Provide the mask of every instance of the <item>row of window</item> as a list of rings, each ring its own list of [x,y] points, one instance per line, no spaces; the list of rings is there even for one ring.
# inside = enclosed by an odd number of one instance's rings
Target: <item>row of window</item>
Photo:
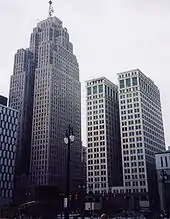
[[[87,106],[97,104],[103,103],[104,101],[104,99],[98,99],[100,100],[89,101],[87,102]]]
[[[103,93],[103,84],[100,85],[91,87],[88,87],[87,90],[87,95],[91,95],[94,94],[92,95],[99,93]]]
[[[106,183],[102,183],[100,184],[96,183],[95,185],[91,184],[88,185],[89,189],[98,188],[106,188],[107,184]]]
[[[97,177],[93,178],[88,178],[88,182],[102,182],[107,180],[106,177]]]
[[[1,189],[1,197],[2,201],[4,199],[12,199],[12,188],[11,190],[9,189],[10,190],[5,189]]]
[[[137,77],[131,77],[133,78],[129,78],[120,80],[120,89],[127,87],[126,88],[128,87],[135,86],[139,85],[138,84],[138,80]]]
[[[124,164],[124,168],[127,168],[131,166],[132,167],[140,166],[144,166],[144,161],[141,161],[137,162],[130,162],[132,163],[126,162]]]
[[[125,148],[123,152],[125,156],[126,155],[131,154],[135,154],[138,153],[136,154],[143,153],[143,149],[136,149],[138,150],[134,149],[130,149],[130,151],[128,147],[125,151]]]
[[[134,182],[125,182],[125,186],[146,186],[146,181],[138,181],[140,182],[136,181],[132,181]]]
[[[0,138],[0,142],[2,143],[6,143],[10,144],[15,145],[16,141],[16,138],[13,138],[1,135]]]
[[[14,159],[15,159],[15,153],[8,151],[2,151],[0,148],[0,158]]]
[[[103,171],[101,166],[101,170],[102,171],[98,171],[90,172],[89,170],[88,175],[88,176],[92,176],[90,177],[95,176],[105,176],[106,175],[106,171],[104,170]],[[102,168],[104,169],[106,168]]]
[[[105,145],[105,141],[102,141],[98,142],[88,143],[88,148],[90,148],[94,146],[95,147],[100,146],[104,146]],[[91,139],[90,138],[90,140],[91,140]]]
[[[135,180],[144,179],[142,180],[146,179],[146,175],[144,174],[136,174],[128,175],[126,174],[124,178],[126,179],[124,180],[132,180],[130,179]]]
[[[93,154],[88,154],[88,159],[98,158],[101,157],[106,157],[106,154],[104,153],[97,153]]]
[[[131,174],[136,173],[144,173],[145,172],[145,168],[144,168],[138,167],[140,168],[131,168],[127,169],[129,168],[125,169],[124,167],[124,173],[127,174],[133,173]]]
[[[15,163],[15,160],[14,159],[10,159],[9,157],[9,159],[2,157],[0,159],[0,165],[2,165],[2,167],[1,171],[4,172],[5,170],[5,166],[10,166],[14,167]],[[15,158],[14,155],[13,158]]]
[[[92,159],[93,160],[88,160],[88,165],[93,164],[106,163],[106,159],[105,158],[101,159],[103,158],[94,160]]]
[[[9,116],[13,118],[17,118],[17,112],[8,108],[1,106],[0,107],[0,114],[2,114],[4,116]]]
[[[129,162],[133,161],[142,160],[144,159],[144,156],[143,155],[139,155],[135,156],[137,155],[134,156],[130,155],[132,156],[127,155],[129,156],[125,155],[124,156],[124,161],[131,161]]]
[[[134,87],[132,88],[124,89],[120,89],[120,94],[126,93],[127,91],[127,93],[130,92],[138,91],[140,89],[138,87]]]
[[[101,170],[102,169],[102,171],[101,174],[104,175],[106,174],[105,170],[104,172],[103,169],[106,169],[106,165],[102,164],[103,165],[93,165],[95,166],[90,165],[88,166],[88,170]]]
[[[119,74],[119,78],[121,78],[133,76],[137,75],[138,72],[136,71],[132,72],[122,73]]]
[[[88,95],[87,100],[97,99],[105,97],[104,96],[104,94],[101,94],[97,95],[89,96]]]

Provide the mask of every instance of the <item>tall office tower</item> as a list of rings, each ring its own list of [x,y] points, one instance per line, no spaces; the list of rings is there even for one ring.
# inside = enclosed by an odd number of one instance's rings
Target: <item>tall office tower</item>
[[[14,181],[15,164],[16,152],[17,127],[18,125],[18,111],[12,109],[6,106],[7,100],[7,98],[1,96],[0,101],[0,215],[3,219],[3,211],[7,210],[12,200]]]
[[[127,192],[140,194],[138,198],[140,198],[140,205],[144,204],[146,207],[154,205],[154,199],[156,192],[156,188],[155,153],[157,153],[165,151],[165,145],[163,124],[160,97],[160,93],[158,88],[153,81],[144,75],[139,69],[135,69],[127,72],[120,73],[118,74],[119,80],[119,103],[120,111],[121,133],[121,142],[123,166],[123,176],[124,186]]]
[[[17,148],[16,171],[16,175],[19,177],[25,174],[29,175],[29,163],[30,157],[31,141],[32,119],[33,104],[34,84],[34,65],[33,54],[29,50],[19,49],[15,55],[14,64],[13,74],[11,77],[10,87],[9,102],[9,107],[10,107],[19,111],[18,136]]]
[[[106,192],[114,186],[121,186],[122,182],[122,173],[121,175],[122,168],[120,138],[119,110],[118,99],[118,87],[105,78],[103,77],[87,81],[86,87],[87,89],[87,130],[88,136],[87,140],[88,144],[87,151],[87,192],[91,191],[97,193]]]
[[[53,186],[57,186],[64,191],[65,187],[67,166],[67,145],[65,145],[64,140],[65,133],[69,123],[73,127],[74,131],[75,140],[71,145],[71,189],[76,189],[78,186],[82,176],[81,167],[81,85],[79,79],[79,68],[76,57],[73,52],[73,46],[69,39],[69,34],[66,28],[64,28],[61,21],[55,17],[50,17],[39,23],[31,35],[30,48],[36,61],[34,96],[33,120],[30,173],[32,185]]]

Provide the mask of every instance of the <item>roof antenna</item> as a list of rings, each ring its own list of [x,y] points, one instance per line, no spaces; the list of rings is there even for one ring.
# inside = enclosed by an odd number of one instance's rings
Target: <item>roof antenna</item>
[[[54,10],[52,5],[52,1],[50,0],[49,3],[49,17],[52,17]]]

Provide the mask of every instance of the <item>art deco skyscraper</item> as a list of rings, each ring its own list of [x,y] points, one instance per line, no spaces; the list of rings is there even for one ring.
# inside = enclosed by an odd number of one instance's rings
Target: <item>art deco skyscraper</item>
[[[93,79],[86,82],[87,94],[87,131],[88,135],[87,140],[88,144],[87,151],[87,192],[91,191],[97,193],[107,192],[112,189],[113,186],[117,187],[122,186],[122,165],[121,156],[120,133],[119,113],[118,94],[118,87],[111,82],[107,78],[102,77],[102,78]]]
[[[30,47],[37,65],[35,71],[34,94],[33,117],[31,153],[30,175],[32,184],[37,185],[58,185],[63,190],[64,190],[66,175],[66,169],[67,147],[64,143],[64,135],[69,123],[73,126],[74,130],[75,140],[71,148],[71,188],[78,186],[78,182],[82,174],[81,171],[81,85],[79,79],[79,68],[76,57],[73,52],[73,46],[69,39],[69,34],[66,28],[64,28],[61,21],[55,17],[49,17],[49,18],[39,23],[31,35]]]
[[[165,151],[165,144],[160,97],[160,93],[158,88],[153,81],[144,75],[139,69],[132,70],[118,74],[119,80],[119,102],[120,110],[121,132],[121,145],[122,149],[123,171],[123,175],[124,187],[127,193],[139,194],[138,196],[140,204],[144,204],[144,207],[151,207],[155,204],[156,184],[155,155],[157,153]]]
[[[76,57],[73,52],[73,46],[69,39],[69,34],[66,28],[64,28],[61,21],[56,17],[52,17],[51,8],[51,0],[49,16],[46,20],[40,22],[33,30],[30,41],[30,47],[26,50],[22,49],[18,50],[15,56],[14,67],[14,71],[11,78],[9,106],[19,111],[19,131],[18,142],[17,161],[18,171],[21,176],[24,173],[29,174],[32,185],[48,185],[57,186],[64,191],[65,188],[66,174],[67,147],[64,142],[64,138],[66,130],[69,124],[73,126],[75,139],[71,146],[71,189],[77,187],[82,180],[81,151],[81,85],[79,79],[79,67]]]

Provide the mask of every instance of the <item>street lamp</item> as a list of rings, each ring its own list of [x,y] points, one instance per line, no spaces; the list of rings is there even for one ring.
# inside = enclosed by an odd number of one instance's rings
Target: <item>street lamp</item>
[[[64,200],[64,204],[66,209],[65,210],[65,219],[69,219],[69,201],[70,185],[70,156],[71,142],[73,142],[75,138],[73,134],[73,127],[69,126],[71,125],[69,123],[67,131],[66,132],[64,140],[65,144],[68,145],[67,156],[67,170],[66,187],[66,198]]]

